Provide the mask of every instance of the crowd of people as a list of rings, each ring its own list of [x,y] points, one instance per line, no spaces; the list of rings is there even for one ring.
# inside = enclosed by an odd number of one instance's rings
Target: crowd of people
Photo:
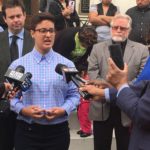
[[[82,138],[94,135],[94,150],[110,150],[111,148],[113,129],[115,132],[117,150],[136,150],[140,149],[149,150],[150,130],[150,113],[149,109],[150,101],[149,95],[150,85],[149,65],[150,63],[148,46],[150,39],[150,0],[136,0],[137,5],[127,10],[126,14],[121,14],[118,6],[114,5],[111,0],[101,0],[98,4],[90,6],[88,17],[90,25],[80,26],[80,19],[75,6],[75,0],[72,4],[67,0],[40,0],[39,12],[31,17],[29,30],[25,29],[26,11],[22,0],[0,0],[0,90],[1,104],[5,98],[9,103],[10,110],[6,115],[1,112],[0,119],[0,149],[3,150],[37,150],[68,150],[70,143],[70,135],[68,119],[72,111],[76,110],[81,128],[77,132]],[[32,75],[31,81],[32,83],[28,90],[24,91],[16,89],[13,82],[9,83],[4,76],[8,68],[14,71],[20,65],[24,67],[26,72],[30,72]],[[83,78],[84,83],[76,85],[71,81],[65,83],[63,68],[57,68],[58,64],[71,68],[75,68],[79,71],[78,75]],[[115,53],[115,58],[110,54],[111,46],[117,46],[121,49],[116,49]],[[79,91],[89,92],[90,96],[88,100],[81,96]],[[125,63],[122,69],[118,68],[118,64],[121,60]],[[72,74],[67,74],[66,77],[71,79]],[[118,51],[122,55],[117,59]]]

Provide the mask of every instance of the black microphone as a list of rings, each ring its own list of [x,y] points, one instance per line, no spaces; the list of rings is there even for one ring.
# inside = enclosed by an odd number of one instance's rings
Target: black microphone
[[[16,66],[18,67],[14,70],[10,69],[7,70],[4,76],[9,83],[12,84],[13,88],[12,91],[14,88],[18,87],[18,85],[23,81],[21,80],[24,75],[24,73],[23,75],[25,69],[24,68],[23,66]],[[11,90],[9,91],[8,91],[5,93],[3,98],[1,99],[0,104],[0,115],[4,116],[8,116],[10,112],[10,102],[8,100],[9,92],[11,92]]]
[[[21,90],[25,92],[26,91],[29,89],[32,84],[31,80],[30,79],[32,78],[32,74],[29,72],[28,71],[25,75],[26,77],[24,81],[21,85]]]
[[[78,88],[82,86],[81,85],[86,83],[86,80],[85,80],[78,75],[78,73],[79,73],[77,69],[73,67],[67,67],[66,65],[62,64],[57,64],[56,69],[55,67],[55,72],[61,75],[63,75],[64,80],[68,83],[68,82],[73,81],[74,83]],[[88,93],[84,91],[80,91],[79,89],[80,96],[81,95],[85,100],[91,98],[91,95]]]
[[[7,81],[13,85],[15,87],[17,87],[21,85],[25,79],[26,77],[24,73],[25,69],[23,66],[19,65],[20,66],[17,66],[15,70],[13,70],[9,68],[8,69],[5,74],[4,76],[6,80]]]
[[[4,97],[1,99],[0,104],[0,114],[5,115],[5,116],[9,115],[10,109],[10,104],[8,100],[9,92],[13,91],[15,89],[19,90],[24,91],[28,90],[29,88],[32,84],[31,80],[30,79],[32,78],[32,74],[28,72],[25,74],[24,75],[25,69],[23,66],[19,65],[20,66],[17,66],[15,70],[13,70],[9,68],[8,69],[5,74],[4,76],[7,82],[9,82],[11,85],[12,83],[13,89],[5,93]]]
[[[25,74],[24,75],[25,69],[23,66],[19,65],[15,70],[13,70],[9,68],[8,69],[4,76],[5,76],[6,80],[11,84],[13,85],[13,88],[18,88],[20,90],[24,91],[28,90],[31,85],[32,84],[30,79],[32,78],[32,74],[29,72],[28,72]]]

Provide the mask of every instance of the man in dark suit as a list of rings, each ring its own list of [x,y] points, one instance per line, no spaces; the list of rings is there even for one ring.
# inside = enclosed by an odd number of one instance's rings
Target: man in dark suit
[[[142,43],[145,45],[149,45],[150,43],[150,16],[149,18],[150,14],[150,1],[148,0],[136,0],[136,6],[134,6],[128,9],[126,13],[128,15],[132,18],[133,23],[132,26],[132,30],[129,36],[129,39],[137,42]]]
[[[129,88],[128,81],[128,67],[126,64],[123,70],[120,70],[110,58],[109,61],[109,71],[107,75],[107,81],[113,85],[116,89],[113,88],[109,89],[110,97],[109,101],[108,98],[106,101],[110,103],[114,103],[123,111],[129,116],[133,123],[133,126],[130,139],[129,150],[149,150],[150,145],[149,141],[150,141],[150,94],[150,81],[148,80],[144,80],[135,84],[134,86],[132,85],[131,84]],[[79,90],[86,91],[92,95],[94,100],[102,100],[105,94],[105,98],[106,96],[106,90],[102,89],[92,85],[88,85],[82,88]],[[91,81],[91,83],[98,86],[102,85],[103,84],[98,81]],[[116,97],[116,93],[117,95],[117,100]]]
[[[12,59],[12,55],[10,48],[13,36],[17,36],[16,45],[17,43],[18,50],[15,52],[19,54],[18,55],[17,57],[20,57],[32,50],[34,44],[33,40],[28,31],[24,29],[24,25],[26,16],[24,5],[23,6],[22,1],[16,0],[9,0],[3,4],[2,10],[5,22],[7,23],[8,27],[8,29],[3,32],[0,33],[0,67],[0,82],[3,82],[4,80],[4,75],[7,69],[10,64],[14,59]],[[0,117],[0,149],[3,150],[12,150],[13,148],[14,142],[13,144],[14,138],[13,140],[14,135],[15,125],[15,119],[14,114],[11,113],[8,117],[4,116]]]

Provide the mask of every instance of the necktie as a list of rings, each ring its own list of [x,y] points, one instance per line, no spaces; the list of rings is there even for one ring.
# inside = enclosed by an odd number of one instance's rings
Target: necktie
[[[17,39],[19,38],[15,35],[12,36],[12,41],[10,47],[11,61],[13,61],[19,57],[18,50]]]

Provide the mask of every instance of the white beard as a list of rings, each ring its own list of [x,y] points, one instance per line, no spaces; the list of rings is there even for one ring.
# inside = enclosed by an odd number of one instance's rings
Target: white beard
[[[125,38],[118,36],[112,36],[112,40],[116,42],[123,42],[128,38],[123,37]]]

